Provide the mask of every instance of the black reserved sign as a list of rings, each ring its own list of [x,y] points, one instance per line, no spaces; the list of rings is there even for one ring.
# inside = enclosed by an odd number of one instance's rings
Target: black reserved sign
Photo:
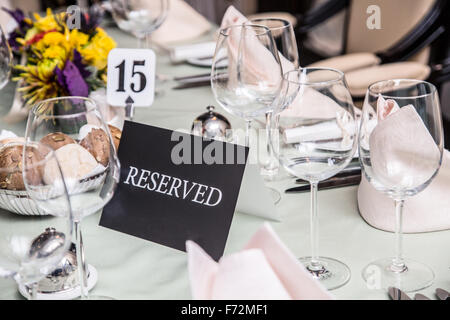
[[[185,240],[193,240],[203,247],[207,253],[217,260],[222,256],[236,205],[249,148],[224,142],[205,140],[197,136],[127,121],[124,126],[118,154],[121,164],[121,178],[114,197],[104,209],[100,222],[102,226],[180,250],[185,251]]]

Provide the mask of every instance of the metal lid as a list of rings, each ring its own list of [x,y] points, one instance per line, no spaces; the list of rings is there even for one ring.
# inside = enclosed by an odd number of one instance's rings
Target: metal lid
[[[204,138],[220,140],[230,141],[232,137],[231,126],[230,122],[221,114],[214,111],[215,107],[213,106],[207,106],[207,112],[202,114],[195,119],[192,126],[191,130],[192,134],[198,135],[204,137]]]

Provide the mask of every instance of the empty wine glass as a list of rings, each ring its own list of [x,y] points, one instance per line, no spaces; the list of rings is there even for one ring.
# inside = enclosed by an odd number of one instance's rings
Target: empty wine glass
[[[252,119],[264,114],[272,109],[273,103],[279,93],[282,80],[282,69],[275,43],[270,31],[266,26],[243,24],[228,27],[220,30],[213,60],[211,75],[211,87],[216,100],[225,110],[234,115],[245,119],[246,123],[245,144],[249,147],[249,133]]]
[[[11,72],[13,56],[12,57],[12,52],[8,43],[7,38],[3,30],[0,25],[0,90],[8,83],[10,74]]]
[[[252,24],[266,26],[271,32],[273,37],[278,51],[283,73],[299,68],[299,54],[294,30],[292,24],[287,20],[279,18],[258,18],[250,20]],[[272,121],[272,110],[271,110],[265,114],[265,120],[267,149],[263,156],[264,157],[258,156],[260,163],[262,176],[268,181],[273,181],[278,179],[282,179],[284,175],[280,174],[279,169],[279,163],[273,153],[269,139],[270,122]],[[272,197],[278,200],[274,201],[276,202],[280,200],[281,196],[279,192],[272,188],[271,187]]]
[[[350,270],[345,264],[332,258],[323,257],[318,255],[318,231],[317,198],[318,183],[337,174],[349,164],[356,150],[357,140],[357,122],[354,112],[352,99],[347,87],[343,73],[337,70],[325,68],[301,68],[284,74],[284,81],[281,93],[285,100],[275,112],[277,120],[273,122],[270,139],[275,153],[286,171],[297,177],[309,182],[311,187],[311,214],[310,221],[311,257],[299,258],[308,271],[328,289],[338,288],[346,283],[350,277]]]
[[[443,152],[443,132],[441,114],[438,94],[435,86],[427,82],[416,80],[405,80],[401,79],[377,82],[369,87],[364,102],[359,139],[359,154],[364,175],[374,188],[390,197],[396,203],[392,210],[395,215],[396,254],[394,258],[381,259],[371,263],[363,271],[363,276],[368,285],[376,283],[382,288],[393,286],[398,287],[407,292],[419,290],[431,285],[435,276],[432,270],[424,264],[403,258],[402,237],[402,219],[404,203],[408,198],[415,195],[427,187],[436,175],[441,165]]]
[[[88,98],[80,97],[62,97],[45,100],[36,104],[29,113],[25,137],[33,141],[40,141],[54,149],[60,165],[65,180],[74,217],[74,228],[81,294],[82,299],[88,298],[86,262],[84,258],[84,250],[80,225],[83,218],[100,210],[109,202],[113,195],[120,176],[120,166],[110,131],[94,101]],[[100,299],[105,297],[89,297],[95,299]]]
[[[160,27],[167,17],[169,8],[169,0],[110,0],[113,19],[115,20],[120,29],[132,33],[138,40],[138,46],[139,48],[143,47],[142,40],[147,37],[147,45],[149,42],[149,38],[151,34]]]
[[[36,299],[38,282],[54,270],[67,251],[71,243],[72,225],[72,217],[68,195],[58,162],[52,150],[44,145],[27,141],[25,147],[23,142],[13,142],[0,146],[0,195],[3,204],[7,203],[9,209],[39,207],[42,215],[30,216],[7,216],[0,218],[7,220],[10,227],[2,230],[0,237],[0,277],[12,277],[19,285],[30,288],[29,293],[29,299]],[[47,170],[50,166],[52,179],[48,179],[49,170]]]

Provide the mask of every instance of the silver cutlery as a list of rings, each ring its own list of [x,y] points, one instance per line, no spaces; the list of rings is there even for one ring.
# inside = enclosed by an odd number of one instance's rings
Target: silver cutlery
[[[210,80],[205,81],[204,79],[203,81],[195,82],[187,82],[180,85],[176,86],[171,89],[175,90],[186,89],[200,87],[206,86],[210,86],[211,84]]]
[[[337,177],[337,176],[319,182],[318,186],[318,190],[324,190],[336,188],[340,187],[344,187],[358,185],[361,180],[361,173],[359,173],[346,176],[341,176]],[[285,193],[297,193],[310,191],[310,187],[308,183],[303,185],[285,190]]]
[[[450,300],[450,292],[447,291],[441,288],[437,288],[436,290],[436,294],[440,300]]]
[[[203,74],[199,74],[186,76],[179,76],[172,78],[176,81],[181,82],[194,82],[199,79],[210,80],[211,73],[203,73]]]

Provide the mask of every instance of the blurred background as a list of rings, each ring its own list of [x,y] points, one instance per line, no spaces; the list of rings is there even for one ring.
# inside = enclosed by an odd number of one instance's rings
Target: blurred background
[[[383,76],[389,78],[413,78],[430,81],[438,87],[440,93],[446,138],[446,148],[450,147],[450,0],[442,0],[301,0],[183,0],[214,24],[219,25],[224,12],[229,5],[233,5],[244,14],[250,16],[265,14],[271,15],[282,14],[286,19],[286,14],[294,26],[297,39],[301,66],[317,66],[334,67],[345,72],[356,104],[361,103],[365,91],[368,85]],[[91,0],[0,0],[0,6],[10,8],[19,7],[26,13],[44,11],[47,7],[64,10],[67,6],[76,4],[83,7],[106,2]],[[380,9],[379,26],[373,25],[376,12],[369,10],[374,4]],[[0,21],[6,30],[10,17],[1,11]]]

